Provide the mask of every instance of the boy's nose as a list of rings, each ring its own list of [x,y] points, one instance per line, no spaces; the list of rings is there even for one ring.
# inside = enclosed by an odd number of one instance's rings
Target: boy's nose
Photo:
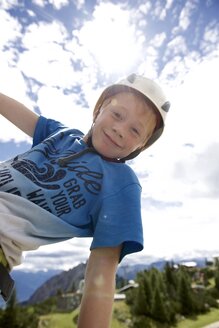
[[[115,125],[112,129],[115,134],[119,136],[119,138],[124,138],[124,132],[122,127],[115,127]]]

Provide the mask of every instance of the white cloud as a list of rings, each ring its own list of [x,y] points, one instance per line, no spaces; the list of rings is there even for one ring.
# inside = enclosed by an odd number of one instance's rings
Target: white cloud
[[[164,56],[164,59],[166,59],[166,63],[161,72],[160,76],[160,80],[164,83],[168,83],[172,85],[175,85],[183,83],[184,79],[185,79],[187,74],[197,66],[199,65],[202,59],[201,54],[196,51],[191,51],[184,56],[180,55],[173,56],[171,59],[167,60],[167,59],[169,57]]]
[[[51,118],[51,117],[62,122],[68,126],[82,130],[85,134],[89,129],[91,124],[92,115],[91,111],[85,108],[81,105],[77,105],[80,99],[79,95],[72,93],[68,95],[64,95],[62,91],[56,88],[54,88],[45,86],[39,89],[37,104],[40,109],[42,114],[47,117]]]
[[[85,4],[85,0],[73,0],[74,3],[77,9],[80,10],[82,7],[83,9],[83,7]]]
[[[219,83],[219,76],[217,72],[217,67],[219,67],[219,57],[212,60],[207,58],[197,65],[193,67],[185,77],[184,82],[181,89],[181,93],[176,95],[180,97],[177,102],[180,109],[177,122],[181,122],[181,127],[179,124],[179,128],[183,128],[179,135],[184,136],[184,141],[193,143],[197,147],[207,147],[211,142],[218,141],[219,129],[218,131],[217,125],[218,111],[215,105],[218,101],[217,92],[217,86]],[[183,132],[186,126],[186,136]],[[177,119],[174,112],[174,118]]]
[[[49,0],[49,3],[52,5],[58,10],[67,5],[68,5],[69,1],[70,0]]]
[[[203,51],[205,55],[211,53],[215,54],[215,55],[219,56],[219,25],[217,21],[212,21],[206,26],[204,32],[203,39],[200,46],[201,50]]]
[[[31,17],[36,17],[36,13],[35,15],[34,11],[30,10],[27,10],[28,15]]]
[[[165,56],[172,56],[180,54],[182,55],[183,54],[185,55],[187,52],[188,51],[185,37],[181,36],[183,35],[179,35],[175,37],[175,38],[168,42],[168,43],[166,47],[166,51]]]
[[[172,7],[174,0],[166,0],[166,7],[165,5],[166,10],[168,10]]]
[[[175,12],[175,19],[178,19],[178,25],[173,27],[172,34],[175,35],[178,33],[186,32],[189,29],[193,19],[198,19],[193,17],[193,16],[198,10],[199,1],[197,0],[187,0],[184,5],[178,17]]]
[[[219,24],[215,22],[213,22],[209,24],[205,29],[204,35],[204,39],[205,41],[209,41],[211,43],[218,43],[219,39]]]
[[[43,246],[37,250],[30,252],[24,253],[24,262],[16,268],[22,271],[22,269],[31,271],[44,270],[54,269],[54,268],[62,270],[68,270],[82,262],[86,262],[90,252],[89,250],[91,242],[91,238],[73,238],[71,240],[51,245]]]
[[[197,8],[198,2],[198,0],[188,0],[185,5],[180,14],[179,19],[179,26],[183,31],[187,30],[191,22],[192,16],[194,12]]]
[[[25,141],[30,144],[31,144],[31,139],[20,130],[17,128],[11,123],[2,117],[0,117],[0,124],[1,128],[0,139],[0,146],[2,142],[14,141],[15,143],[19,143]]]
[[[145,54],[146,55],[142,58],[141,63],[138,68],[138,73],[149,77],[153,79],[157,79],[158,63],[159,54],[158,49],[157,49],[153,46],[148,46],[146,49]]]
[[[160,1],[156,1],[155,3],[154,1],[154,7],[152,11],[151,10],[152,15],[161,19],[163,14],[164,14],[163,11],[163,5]]]
[[[147,3],[141,4],[140,3],[138,10],[139,8],[139,12],[145,16],[150,13],[151,8],[152,6],[150,1],[145,2]]]
[[[19,101],[24,104],[31,109],[33,108],[33,102],[27,97],[26,92],[26,86],[25,82],[21,73],[17,68],[13,67],[9,67],[7,64],[6,58],[1,56],[0,52],[0,69],[1,73],[0,78],[0,88],[1,92]],[[5,141],[13,140],[17,143],[22,141],[26,141],[30,142],[30,138],[1,116],[0,117],[0,124],[1,128],[0,135],[0,141]],[[16,88],[15,85],[15,80],[16,82]]]
[[[170,10],[171,7],[173,3],[173,0],[166,0],[166,2],[164,5],[164,1],[160,1],[158,0],[155,2],[153,2],[154,8],[151,8],[151,2],[147,11],[146,14],[148,13],[153,16],[151,17],[156,17],[160,20],[163,21],[166,17],[168,10]],[[150,9],[150,13],[149,11]]]
[[[149,212],[147,210],[143,211],[143,217],[145,236],[145,248],[140,256],[153,254],[154,257],[167,257],[171,258],[178,255],[191,257],[194,252],[197,255],[203,254],[203,250],[212,252],[219,249],[218,231],[219,227],[219,223],[215,213],[219,211],[219,208],[217,202],[193,201],[185,203],[183,209],[171,208],[165,211],[155,209]],[[197,254],[199,249],[201,252]]]
[[[44,7],[46,4],[47,3],[43,0],[32,0],[33,4],[35,4],[41,7]]]
[[[14,6],[18,6],[19,5],[19,1],[17,0],[2,0],[0,6],[1,9],[3,9],[7,10],[13,8]]]
[[[58,10],[67,5],[68,5],[69,1],[70,0],[47,0],[47,2],[46,2],[43,0],[33,0],[32,2],[37,5],[41,7],[45,7],[47,4],[47,3],[51,4],[54,8]]]
[[[93,14],[93,19],[85,23],[80,30],[73,32],[78,38],[80,44],[87,50],[88,54],[92,57],[94,65],[107,74],[114,72],[122,75],[134,65],[138,59],[142,47],[137,43],[135,25],[130,23],[131,20],[130,11],[120,8],[120,6],[109,3],[100,3],[100,5],[95,7]]]
[[[57,44],[49,44],[43,45],[39,48],[35,48],[26,51],[20,55],[20,59],[18,64],[18,68],[27,76],[35,79],[39,82],[46,85],[51,86],[58,86],[62,88],[69,88],[73,85],[74,81],[74,72],[71,65],[71,57],[69,53],[63,52],[61,47]]]
[[[172,7],[173,1],[174,0],[166,0],[165,8],[163,5],[163,2],[161,3],[158,11],[158,15],[160,20],[164,20],[166,17],[167,13],[170,9]]]
[[[73,54],[69,51],[63,51],[63,45],[66,41],[67,34],[63,25],[54,21],[53,23],[49,24],[42,23],[29,25],[23,37],[22,44],[26,50],[20,54],[20,57],[17,66],[26,76],[31,77],[43,84],[50,86],[58,86],[62,88],[70,88],[74,83],[74,71],[72,66]]]
[[[22,38],[22,44],[24,48],[30,48],[41,47],[46,44],[50,44],[55,42],[58,43],[62,44],[67,36],[67,32],[65,28],[61,23],[57,21],[54,21],[50,23],[44,23],[42,22],[38,23],[34,23],[30,25],[26,28],[25,32]]]
[[[165,32],[161,32],[161,33],[155,35],[153,39],[150,40],[150,42],[151,46],[156,47],[156,48],[162,46],[166,38],[167,37]]]
[[[185,184],[189,185],[187,193],[189,197],[204,198],[218,198],[219,194],[219,188],[218,184],[219,170],[218,164],[219,160],[219,151],[218,153],[219,145],[219,133],[218,135],[218,142],[212,143],[205,149],[200,153],[196,153],[189,157],[175,163],[175,177],[180,180]]]
[[[3,49],[7,44],[9,47],[10,42],[13,42],[17,40],[21,37],[21,26],[17,19],[12,17],[11,15],[6,12],[7,11],[2,10],[0,13],[1,31],[2,31],[0,35],[0,48]],[[4,30],[4,34],[3,32]]]

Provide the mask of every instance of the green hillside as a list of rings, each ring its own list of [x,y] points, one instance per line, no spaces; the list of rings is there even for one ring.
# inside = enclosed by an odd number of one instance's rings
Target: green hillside
[[[69,313],[55,313],[47,315],[44,315],[40,317],[39,327],[37,328],[71,328],[69,327],[76,328],[76,324],[78,313],[78,309],[74,311]],[[119,302],[114,304],[114,313],[112,323],[112,327],[115,328],[127,328],[128,326],[128,320],[130,317],[129,307],[124,303],[126,302]]]
[[[39,326],[38,328],[77,328],[76,323],[75,324],[77,317],[78,313],[78,310],[68,313],[58,313],[47,315],[41,316]],[[201,328],[208,324],[219,320],[219,309],[213,309],[208,313],[204,315],[200,315],[192,319],[187,319],[183,320],[173,328]],[[114,312],[112,324],[111,328],[125,328],[129,327],[128,324],[130,316],[129,307],[123,302],[119,302],[114,304]],[[155,326],[150,328],[157,328]]]

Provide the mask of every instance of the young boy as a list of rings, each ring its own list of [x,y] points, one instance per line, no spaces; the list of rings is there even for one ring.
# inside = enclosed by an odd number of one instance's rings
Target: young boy
[[[113,303],[115,276],[117,266],[124,256],[143,249],[143,239],[140,203],[141,188],[137,178],[125,161],[135,157],[159,138],[163,131],[165,117],[170,105],[160,87],[154,82],[144,77],[133,74],[127,78],[105,89],[94,107],[93,123],[89,132],[85,136],[81,131],[67,128],[59,122],[38,115],[16,101],[4,95],[0,95],[0,113],[33,139],[33,147],[28,151],[0,164],[0,286],[3,297],[7,300],[13,287],[8,272],[13,266],[21,264],[21,252],[38,248],[39,246],[66,240],[73,237],[93,237],[86,273],[84,293],[82,299],[78,327],[101,328],[109,327]]]

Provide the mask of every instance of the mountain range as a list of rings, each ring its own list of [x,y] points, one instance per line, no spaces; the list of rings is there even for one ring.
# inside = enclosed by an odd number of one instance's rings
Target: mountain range
[[[11,273],[15,281],[17,298],[18,302],[24,302],[30,304],[38,303],[43,301],[49,297],[56,295],[59,291],[66,292],[77,289],[80,282],[84,277],[86,265],[85,263],[81,263],[73,268],[67,271],[54,270],[31,272],[27,272],[19,270],[15,270]],[[136,275],[138,272],[152,267],[156,267],[157,269],[162,270],[167,260],[161,260],[146,264],[145,263],[133,265],[119,266],[117,273],[118,276],[123,278],[129,280],[135,279]],[[195,262],[198,267],[202,267],[206,265],[206,258],[194,258],[194,259],[175,261],[173,263],[184,263],[187,261],[191,261]],[[2,307],[3,302],[0,305]]]

